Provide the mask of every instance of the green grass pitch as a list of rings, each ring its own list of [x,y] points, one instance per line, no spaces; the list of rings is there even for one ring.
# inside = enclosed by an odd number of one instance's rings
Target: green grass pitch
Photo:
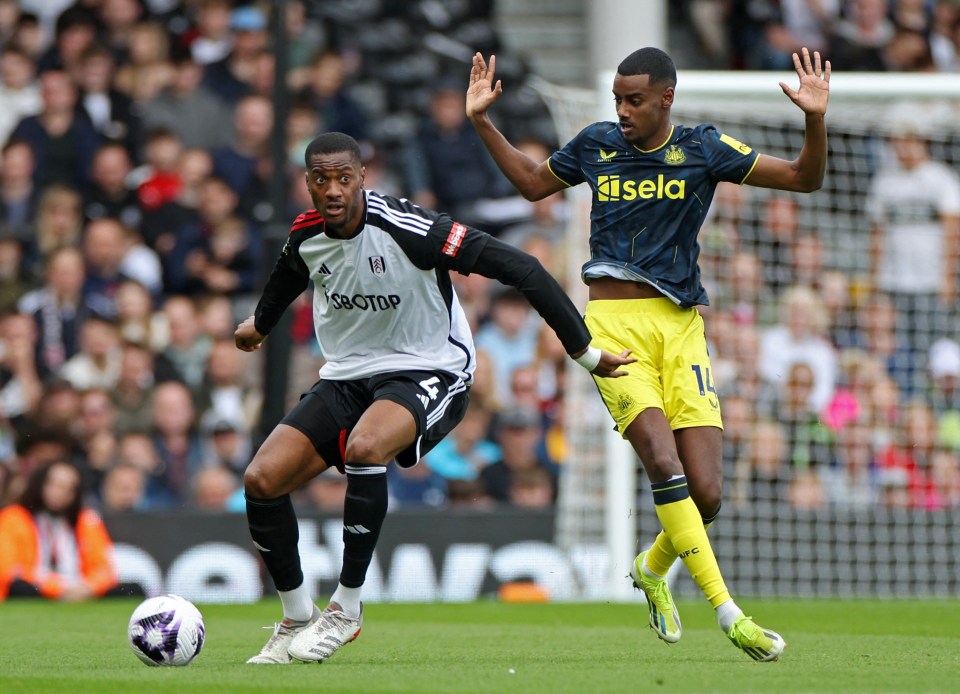
[[[186,668],[149,668],[129,651],[124,628],[137,601],[118,600],[75,605],[28,602],[0,603],[0,692],[180,692],[319,691],[345,693],[404,692],[598,694],[606,693],[757,692],[947,692],[960,690],[960,601],[806,601],[743,600],[744,606],[762,623],[783,633],[789,646],[779,663],[755,663],[733,647],[717,629],[711,610],[704,602],[680,602],[684,623],[683,641],[674,645],[662,644],[647,627],[645,604],[575,604],[509,605],[494,603],[408,605],[368,604],[362,635],[323,665],[249,666],[243,664],[270,636],[263,628],[277,618],[279,603],[272,599],[253,606],[202,606],[208,639],[198,659]]]

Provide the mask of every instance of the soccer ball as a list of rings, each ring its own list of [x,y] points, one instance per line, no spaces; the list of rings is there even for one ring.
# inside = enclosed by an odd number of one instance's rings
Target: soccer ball
[[[200,652],[204,643],[205,629],[201,613],[190,601],[178,596],[169,594],[146,599],[134,610],[128,625],[128,638],[133,651],[141,661],[150,666],[183,666],[189,664]]]

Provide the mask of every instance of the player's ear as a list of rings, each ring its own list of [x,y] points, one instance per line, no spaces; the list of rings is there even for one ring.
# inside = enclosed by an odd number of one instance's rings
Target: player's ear
[[[674,101],[674,96],[675,90],[673,86],[667,86],[664,90],[661,96],[661,103],[663,108],[670,108]]]
[[[364,184],[365,174],[366,169],[365,166],[361,166],[360,169],[359,182],[360,180],[360,188],[363,188]]]
[[[304,179],[307,186],[309,187],[310,183],[310,174],[309,170],[306,170],[304,175]]]

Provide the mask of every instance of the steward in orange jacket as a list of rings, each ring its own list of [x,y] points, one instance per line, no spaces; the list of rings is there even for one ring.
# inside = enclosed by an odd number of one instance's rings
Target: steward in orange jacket
[[[11,584],[18,579],[36,586],[41,596],[50,599],[59,599],[70,585],[80,581],[86,584],[94,597],[100,597],[117,585],[117,575],[112,563],[112,542],[101,519],[95,511],[85,508],[80,510],[72,538],[62,536],[71,529],[69,524],[61,523],[52,532],[43,532],[50,524],[46,522],[47,513],[40,522],[23,505],[13,504],[0,510],[0,601],[6,598]],[[57,568],[51,565],[51,548],[55,545],[75,548],[75,556],[63,558],[56,562]],[[60,567],[66,567],[69,573],[63,573]]]

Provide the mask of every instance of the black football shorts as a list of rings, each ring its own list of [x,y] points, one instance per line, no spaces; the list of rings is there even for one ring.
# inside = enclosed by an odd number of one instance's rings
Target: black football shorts
[[[445,372],[417,371],[403,371],[382,374],[362,379],[346,381],[320,380],[307,392],[302,395],[298,403],[281,421],[306,435],[328,466],[343,470],[346,441],[362,414],[377,400],[389,400],[404,406],[413,416],[417,425],[417,437],[413,444],[397,456],[397,463],[403,467],[412,467],[427,452],[437,445],[463,418],[469,398],[469,388],[461,378]]]

